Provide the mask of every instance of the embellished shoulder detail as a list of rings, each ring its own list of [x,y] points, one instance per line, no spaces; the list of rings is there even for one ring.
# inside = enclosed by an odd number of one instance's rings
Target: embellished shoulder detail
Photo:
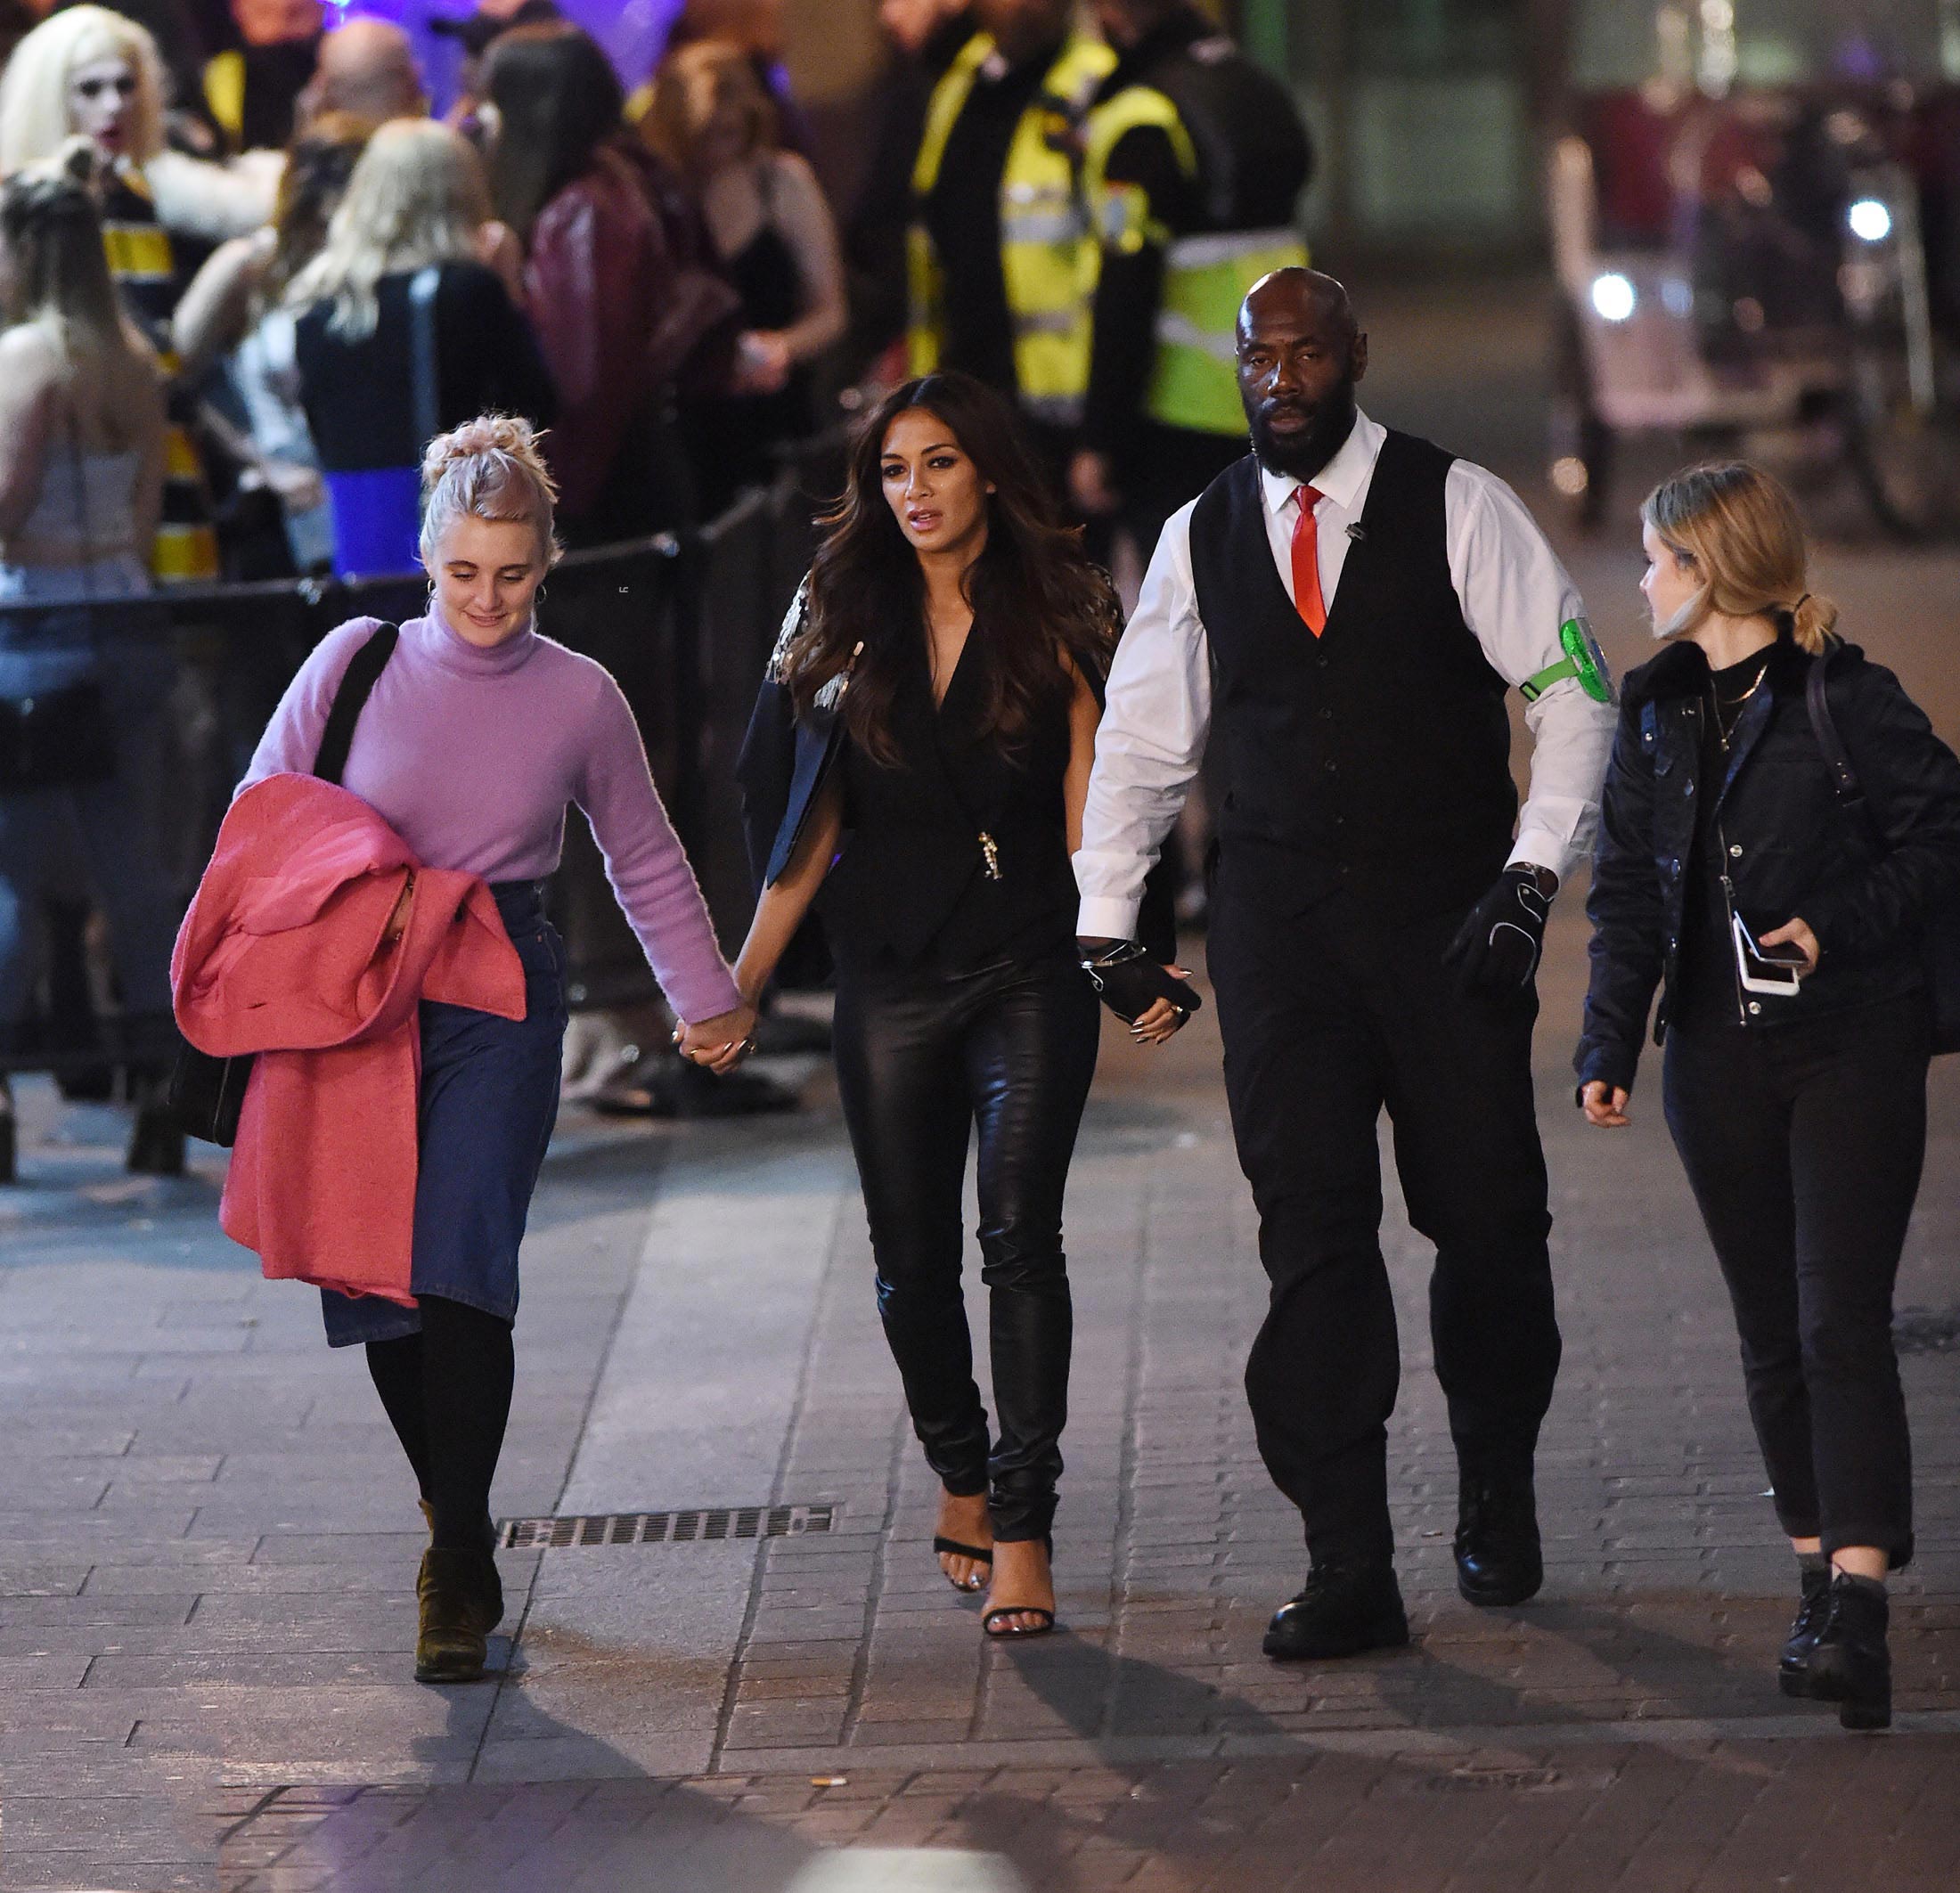
[[[780,683],[790,649],[807,624],[809,603],[809,580],[807,575],[801,583],[787,611],[765,670],[766,681]]]

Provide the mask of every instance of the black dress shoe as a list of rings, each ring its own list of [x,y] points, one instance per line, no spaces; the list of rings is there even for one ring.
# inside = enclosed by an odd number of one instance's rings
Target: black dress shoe
[[[1459,1518],[1454,1543],[1459,1595],[1479,1607],[1506,1607],[1522,1603],[1536,1594],[1543,1581],[1542,1557],[1531,1476],[1526,1473],[1498,1476],[1462,1473],[1459,1481]]]
[[[1838,1703],[1841,1726],[1863,1731],[1888,1726],[1891,1719],[1891,1679],[1888,1644],[1889,1603],[1882,1586],[1840,1572],[1833,1576],[1828,1594],[1828,1612],[1808,1658],[1806,1694],[1811,1698]]]
[[[1801,1588],[1799,1607],[1778,1660],[1779,1685],[1784,1695],[1808,1699],[1813,1695],[1809,1677],[1809,1659],[1828,1617],[1832,1578],[1828,1570],[1805,1570],[1801,1574]]]
[[[1351,1656],[1373,1649],[1406,1646],[1409,1641],[1408,1620],[1392,1564],[1350,1565],[1317,1562],[1303,1591],[1275,1612],[1262,1643],[1263,1654],[1278,1660],[1324,1660]]]

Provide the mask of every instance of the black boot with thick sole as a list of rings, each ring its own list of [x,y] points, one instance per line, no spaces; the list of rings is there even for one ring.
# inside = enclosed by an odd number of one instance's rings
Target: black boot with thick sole
[[[1807,1662],[1809,1697],[1838,1704],[1841,1726],[1854,1731],[1888,1727],[1891,1719],[1891,1676],[1888,1644],[1889,1603],[1882,1584],[1837,1572],[1831,1582],[1827,1616]]]
[[[1802,1571],[1800,1604],[1779,1658],[1779,1685],[1784,1694],[1807,1700],[1813,1696],[1809,1676],[1809,1660],[1828,1617],[1832,1575],[1827,1568]]]
[[[1302,1592],[1275,1612],[1262,1644],[1263,1654],[1278,1661],[1343,1659],[1376,1649],[1401,1647],[1410,1641],[1406,1614],[1393,1569],[1391,1564],[1350,1565],[1321,1561],[1316,1563]]]

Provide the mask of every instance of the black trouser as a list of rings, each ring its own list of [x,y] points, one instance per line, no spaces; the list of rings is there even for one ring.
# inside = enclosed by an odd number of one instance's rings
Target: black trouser
[[[1674,1027],[1667,1040],[1663,1089],[1666,1117],[1727,1285],[1737,1324],[1748,1401],[1784,1530],[1793,1538],[1821,1537],[1826,1553],[1850,1546],[1879,1546],[1899,1566],[1913,1554],[1910,1443],[1891,1329],[1893,1285],[1924,1159],[1930,1030],[1924,996],[1918,995],[1752,1030],[1727,1023]]]
[[[988,1493],[994,1533],[1001,1540],[1042,1538],[1051,1528],[1066,1405],[1073,1315],[1060,1233],[1066,1178],[1096,1060],[1099,1024],[1097,1001],[1072,957],[1060,951],[1032,963],[1006,963],[957,975],[928,974],[874,980],[840,971],[834,1035],[840,1093],[866,1200],[882,1319],[927,1462],[953,1494]],[[976,1383],[960,1282],[964,1172],[969,1134],[976,1123],[982,1278],[990,1290],[990,1354],[1000,1436],[990,1453],[988,1422]]]
[[[1207,963],[1218,1000],[1234,1138],[1259,1211],[1261,1259],[1271,1281],[1270,1308],[1248,1359],[1245,1380],[1261,1452],[1276,1485],[1302,1510],[1313,1557],[1372,1561],[1392,1555],[1384,1442],[1401,1376],[1395,1313],[1379,1240],[1383,1204],[1376,1125],[1384,1106],[1392,1121],[1395,1161],[1415,1229],[1437,1245],[1429,1300],[1433,1350],[1460,1464],[1473,1471],[1528,1470],[1561,1355],[1548,1250],[1547,1177],[1538,1134],[1529,1060],[1536,994],[1501,1000],[1464,997],[1440,959],[1463,917],[1457,913],[1387,925],[1358,900],[1338,893],[1298,918],[1273,911],[1233,887],[1229,869],[1213,893]]]

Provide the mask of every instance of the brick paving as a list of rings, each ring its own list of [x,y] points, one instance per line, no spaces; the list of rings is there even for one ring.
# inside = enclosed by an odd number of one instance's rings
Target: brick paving
[[[516,1796],[481,1789],[298,1791],[247,1811],[225,1850],[235,1893],[323,1893],[358,1884],[470,1893],[485,1882],[532,1884],[548,1875],[568,1893],[619,1893],[683,1886],[707,1893],[795,1886],[829,1849],[837,1887],[1053,1889],[1076,1893],[1241,1893],[1241,1889],[1393,1889],[1393,1893],[1560,1893],[1577,1887],[1752,1893],[1817,1883],[1945,1893],[1960,1873],[1960,1833],[1952,1809],[1953,1737],[1851,1747],[1760,1741],[1505,1748],[1435,1758],[1321,1750],[1286,1759],[1194,1760],[1132,1766],[854,1773],[830,1787],[755,1778],[569,1784]],[[910,1874],[876,1871],[893,1849],[925,1849]],[[972,1881],[952,1879],[953,1862],[986,1863]]]
[[[612,1127],[569,1113],[549,1164],[527,1254],[517,1410],[495,1503],[506,1517],[788,1503],[833,1506],[829,1530],[793,1538],[505,1553],[511,1611],[486,1685],[437,1692],[409,1681],[418,1533],[411,1489],[358,1360],[325,1350],[306,1293],[267,1283],[214,1232],[215,1163],[177,1185],[121,1177],[115,1115],[25,1088],[25,1181],[0,1203],[0,1888],[334,1889],[682,1887],[821,1893],[833,1887],[1475,1889],[1955,1884],[1960,1730],[1960,1353],[1942,1346],[1955,1305],[1960,1074],[1935,1072],[1932,1152],[1899,1299],[1923,1313],[1905,1368],[1917,1446],[1922,1558],[1894,1591],[1899,1721],[1891,1738],[1854,1740],[1773,1688],[1792,1582],[1745,1421],[1727,1312],[1647,1085],[1620,1138],[1585,1133],[1567,1101],[1584,926],[1574,899],[1556,909],[1538,1052],[1566,1359],[1539,1465],[1548,1583],[1528,1609],[1478,1613],[1456,1600],[1448,1554],[1455,1478],[1425,1339],[1423,1254],[1391,1190],[1386,1231],[1406,1354],[1391,1474],[1414,1648],[1351,1663],[1277,1669],[1257,1650],[1267,1613],[1301,1581],[1301,1536],[1259,1468],[1237,1377],[1262,1301],[1248,1205],[1227,1135],[1210,1011],[1163,1056],[1110,1037],[1068,1205],[1078,1342],[1057,1569],[1065,1635],[991,1647],[929,1555],[935,1489],[911,1444],[872,1307],[863,1225],[828,1081],[813,1071],[805,1116],[746,1126]],[[1935,610],[1960,560],[1833,545],[1825,577],[1948,731],[1960,731],[1960,677],[1947,674]],[[1640,655],[1624,547],[1579,555],[1596,618],[1621,665]]]

